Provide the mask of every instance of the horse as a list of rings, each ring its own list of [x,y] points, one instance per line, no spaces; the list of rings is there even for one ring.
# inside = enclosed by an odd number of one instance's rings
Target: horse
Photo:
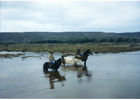
[[[76,63],[79,63],[79,65],[83,65],[81,60],[77,59],[73,57],[64,57],[64,63],[63,63],[65,67],[65,64],[69,64],[74,66],[78,64]]]
[[[93,55],[93,54],[90,49],[89,49],[85,51],[85,54],[84,52],[81,60],[82,61],[84,61],[84,66],[86,66],[86,62],[90,53],[91,54]],[[79,57],[75,56],[75,58],[79,59]]]
[[[60,57],[59,59],[55,61],[55,64],[53,64],[50,62],[45,62],[43,66],[43,71],[48,71],[48,68],[52,69],[56,71],[57,71],[57,70],[61,64],[63,62],[64,64],[63,60],[64,62],[64,58],[63,55],[61,59]]]

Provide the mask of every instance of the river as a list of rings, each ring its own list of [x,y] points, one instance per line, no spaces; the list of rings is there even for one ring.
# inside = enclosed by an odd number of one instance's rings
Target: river
[[[134,99],[135,98],[140,98],[140,51],[135,52],[115,53],[110,53],[102,54],[102,53],[90,55],[87,61],[87,68],[79,67],[75,67],[68,65],[64,67],[60,67],[57,72],[55,72],[49,68],[49,72],[43,72],[43,65],[48,59],[47,57],[49,53],[45,52],[36,53],[32,52],[4,52],[3,50],[0,54],[16,54],[21,53],[22,55],[18,57],[4,58],[0,57],[0,98],[15,98],[24,99],[28,98],[33,99],[31,98],[44,99],[57,99],[55,98],[62,99],[60,98],[69,99],[75,99],[79,98],[88,99],[93,99],[100,98],[98,99],[122,98],[126,98],[126,99],[130,98]],[[62,53],[54,53],[55,58],[57,59],[61,57]]]

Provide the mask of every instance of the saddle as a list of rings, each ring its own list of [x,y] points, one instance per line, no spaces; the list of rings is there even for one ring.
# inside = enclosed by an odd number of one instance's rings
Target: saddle
[[[80,60],[82,60],[82,57],[80,55],[76,54],[75,57],[76,58]]]
[[[76,58],[82,61],[84,61],[84,58],[81,56],[77,54],[76,53],[75,58]]]

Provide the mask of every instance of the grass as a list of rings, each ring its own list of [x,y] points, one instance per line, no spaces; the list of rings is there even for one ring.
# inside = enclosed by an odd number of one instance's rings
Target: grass
[[[82,47],[81,49],[83,52],[87,50],[87,49],[91,49],[92,52],[97,53],[113,53],[124,52],[135,51],[139,51],[140,49],[140,44],[136,43],[138,44],[118,43],[92,43],[76,44],[66,44],[68,43],[63,44],[59,44],[55,43],[56,44],[18,44],[4,45],[0,45],[0,51],[15,51],[28,52],[26,51],[31,52],[50,52],[50,51],[66,53],[76,53],[76,52],[80,45]]]

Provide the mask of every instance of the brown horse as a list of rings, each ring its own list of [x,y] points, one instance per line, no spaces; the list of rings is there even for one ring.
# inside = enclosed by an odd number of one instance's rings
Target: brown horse
[[[84,66],[86,66],[86,62],[90,53],[91,54],[93,55],[93,54],[90,49],[89,49],[85,51],[85,54],[84,52],[81,60],[84,61]],[[77,56],[75,58],[79,59]]]

